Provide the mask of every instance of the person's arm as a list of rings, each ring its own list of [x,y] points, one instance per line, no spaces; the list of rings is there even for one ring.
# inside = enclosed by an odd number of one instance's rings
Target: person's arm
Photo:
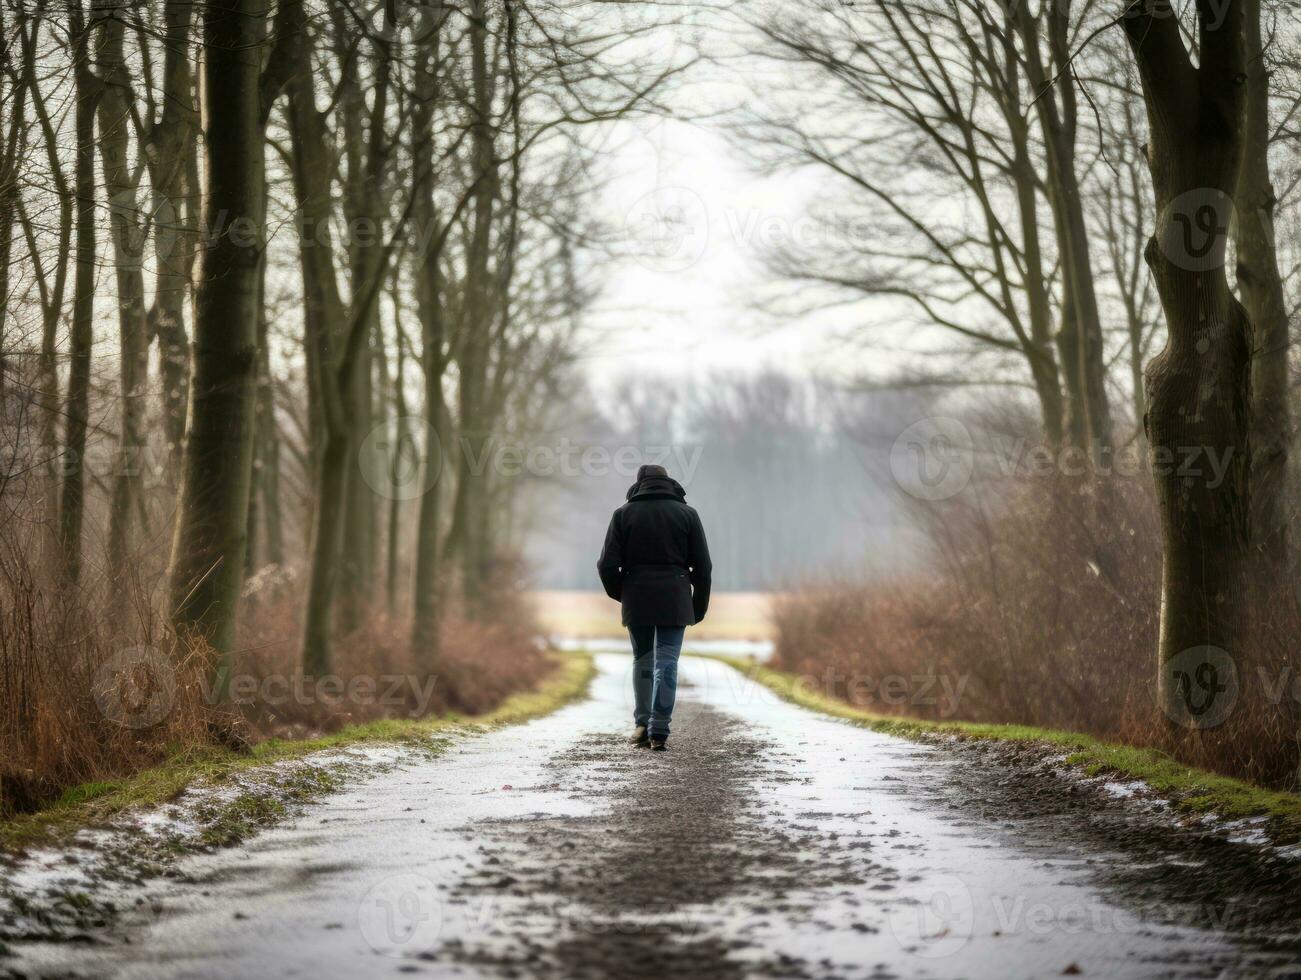
[[[598,560],[597,569],[603,586],[608,596],[616,601],[621,601],[622,576],[622,537],[620,525],[620,511],[616,510],[612,516],[607,532],[601,554]]]
[[[699,624],[705,617],[709,603],[711,586],[712,564],[702,523],[697,512],[692,508],[689,538],[689,552],[690,580],[693,590],[693,602],[695,621]]]

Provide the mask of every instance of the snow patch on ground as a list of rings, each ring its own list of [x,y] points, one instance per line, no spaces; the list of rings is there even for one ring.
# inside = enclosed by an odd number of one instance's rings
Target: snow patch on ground
[[[205,839],[233,804],[256,797],[276,801],[290,808],[296,806],[295,786],[301,787],[303,776],[342,773],[358,781],[392,771],[413,758],[412,747],[393,745],[366,745],[318,752],[298,759],[282,760],[240,771],[221,784],[192,785],[166,805],[125,811],[98,827],[82,828],[69,835],[64,845],[33,849],[7,861],[0,876],[0,940],[40,937],[54,941],[75,938],[142,909],[147,919],[150,909],[140,898],[140,883],[163,872],[173,855],[209,847]]]
[[[1141,780],[1132,780],[1126,781],[1108,780],[1102,783],[1102,789],[1114,797],[1122,799],[1127,799],[1150,792],[1150,788],[1146,782]]]

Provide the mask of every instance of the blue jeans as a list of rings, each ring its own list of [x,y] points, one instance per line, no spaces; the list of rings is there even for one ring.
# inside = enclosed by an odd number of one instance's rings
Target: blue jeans
[[[668,738],[676,695],[678,662],[685,633],[684,626],[629,626],[629,631],[634,656],[633,681],[635,702],[634,717],[636,726],[646,726],[651,737]]]

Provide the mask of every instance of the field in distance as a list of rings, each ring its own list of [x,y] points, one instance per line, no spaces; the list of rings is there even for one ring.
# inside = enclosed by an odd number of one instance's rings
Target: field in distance
[[[580,638],[621,636],[624,632],[620,619],[619,605],[600,592],[571,590],[539,590],[529,593],[540,621],[548,635]],[[705,621],[689,630],[689,638],[695,640],[739,640],[752,641],[771,640],[773,635],[768,606],[774,597],[773,593],[753,592],[715,592],[711,597],[709,611]]]

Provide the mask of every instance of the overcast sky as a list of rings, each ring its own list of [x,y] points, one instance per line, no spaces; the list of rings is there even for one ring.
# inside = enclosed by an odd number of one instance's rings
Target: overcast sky
[[[649,118],[613,126],[603,147],[603,164],[613,176],[596,205],[607,225],[626,236],[638,256],[608,263],[601,271],[604,290],[590,318],[593,339],[586,359],[595,381],[633,369],[707,372],[713,369],[777,365],[801,373],[827,367],[843,349],[829,341],[853,317],[842,311],[791,322],[771,317],[760,302],[771,281],[762,259],[764,247],[781,234],[799,234],[815,189],[810,178],[789,173],[768,177],[756,173],[711,123]]]

